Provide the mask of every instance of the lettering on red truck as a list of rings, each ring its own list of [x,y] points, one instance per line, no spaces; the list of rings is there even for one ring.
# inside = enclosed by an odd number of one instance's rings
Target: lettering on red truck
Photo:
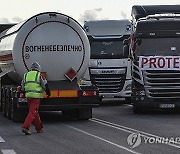
[[[155,69],[160,70],[179,70],[180,68],[180,56],[140,56],[139,59],[139,67],[143,70],[157,70]]]

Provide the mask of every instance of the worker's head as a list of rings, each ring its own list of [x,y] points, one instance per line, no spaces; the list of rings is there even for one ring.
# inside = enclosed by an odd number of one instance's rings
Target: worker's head
[[[32,62],[31,69],[31,70],[35,70],[40,72],[41,70],[41,69],[40,65],[36,62],[34,62],[33,64]]]

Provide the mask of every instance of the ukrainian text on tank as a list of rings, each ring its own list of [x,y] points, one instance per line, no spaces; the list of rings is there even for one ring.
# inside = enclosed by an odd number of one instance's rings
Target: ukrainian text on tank
[[[77,52],[81,52],[82,50],[82,46],[80,45],[38,45],[34,46],[26,46],[25,48],[26,52],[43,52],[56,51],[54,52],[58,51],[62,51]]]

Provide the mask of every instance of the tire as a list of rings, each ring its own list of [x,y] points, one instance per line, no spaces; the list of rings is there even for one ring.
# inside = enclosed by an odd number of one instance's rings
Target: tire
[[[14,122],[21,122],[22,121],[21,114],[16,111],[11,111],[11,120]]]
[[[92,108],[82,108],[84,109],[79,109],[78,114],[78,119],[81,120],[87,120],[91,118],[92,118]]]
[[[0,87],[1,89],[1,95],[0,102],[1,100],[0,105],[0,112],[2,112],[2,96],[3,94],[2,89],[3,91],[2,87]]]
[[[67,112],[69,112],[68,116],[69,114],[69,116],[74,119],[78,119],[78,109],[73,109],[75,110],[71,110],[67,111],[66,114],[67,116]]]
[[[131,97],[126,97],[125,100],[127,104],[131,104]]]
[[[11,119],[11,95],[10,90],[11,89],[7,88],[5,96],[6,98],[6,117],[9,119]]]
[[[19,117],[18,119],[18,114],[16,110],[14,102],[14,98],[12,96],[11,99],[11,104],[10,109],[11,115],[10,113],[11,117],[10,119],[15,122],[18,121]]]
[[[99,102],[102,103],[103,97],[104,96],[99,96]]]
[[[17,106],[16,100],[17,102],[16,98],[13,98],[15,97],[11,95],[11,99],[10,112],[10,119],[14,122],[23,122],[27,114],[27,113],[23,111],[18,111],[17,108],[16,104]]]
[[[22,111],[18,112],[18,111],[13,110],[13,106],[11,109],[12,109],[11,114],[11,120],[14,122],[23,122],[25,120],[27,113],[28,112]]]
[[[74,118],[78,120],[89,120],[87,119],[92,118],[92,108],[83,108],[81,109],[77,109],[71,110],[69,114],[71,118]]]
[[[133,112],[136,114],[141,114],[142,113],[142,109],[134,105],[133,106]]]
[[[5,118],[6,116],[6,97],[5,92],[6,94],[5,89],[3,86],[2,91],[2,113]]]

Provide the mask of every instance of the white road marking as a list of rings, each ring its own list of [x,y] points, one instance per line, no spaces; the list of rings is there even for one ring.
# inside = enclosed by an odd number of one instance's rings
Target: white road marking
[[[13,150],[7,149],[3,150],[1,150],[3,154],[15,154],[17,153]]]
[[[89,136],[93,137],[100,140],[112,145],[127,151],[132,153],[135,154],[141,154],[135,151],[120,145],[107,140],[100,137],[92,134],[84,131],[75,127],[65,124],[61,124],[63,125],[70,128],[85,134]]]
[[[152,134],[141,131],[128,127],[121,125],[120,125],[113,123],[103,120],[95,118],[91,118],[93,119],[90,119],[90,121],[104,125],[110,127],[120,130],[130,133],[140,133],[141,136],[146,137],[151,137],[160,138],[162,137]],[[180,149],[180,144],[176,143],[178,144],[173,143],[175,144],[171,143],[164,143],[162,144],[166,144],[170,146],[175,147]]]
[[[0,143],[5,142],[5,141],[0,135]]]
[[[3,149],[5,150],[1,150],[2,154],[16,154],[16,152],[14,150],[10,149]],[[0,143],[4,143],[5,141],[0,135]]]

